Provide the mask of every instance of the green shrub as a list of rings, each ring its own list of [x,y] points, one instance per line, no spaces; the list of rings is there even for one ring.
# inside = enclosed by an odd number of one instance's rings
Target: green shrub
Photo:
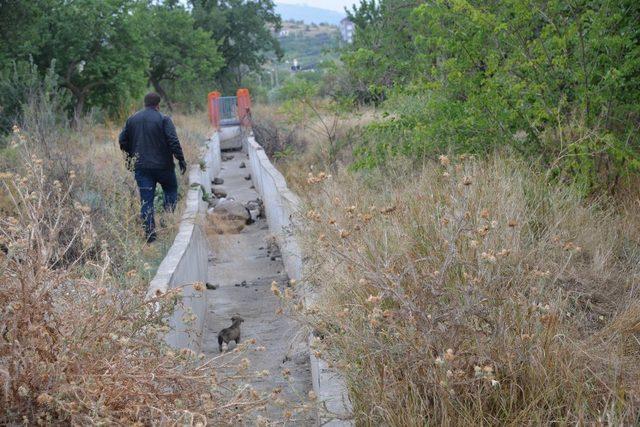
[[[358,150],[358,168],[377,165],[396,155],[420,157],[448,151],[478,153],[492,152],[496,147],[506,147],[529,158],[541,159],[554,175],[575,182],[586,191],[615,187],[625,176],[638,171],[638,117],[640,93],[640,52],[638,22],[640,18],[640,3],[629,1],[600,0],[593,2],[538,1],[534,0],[491,3],[459,0],[453,1],[436,0],[423,2],[418,6],[400,1],[384,1],[377,5],[365,3],[351,16],[358,27],[354,49],[344,55],[345,63],[355,83],[352,90],[362,101],[397,100],[386,103],[391,119],[367,128],[365,143]]]

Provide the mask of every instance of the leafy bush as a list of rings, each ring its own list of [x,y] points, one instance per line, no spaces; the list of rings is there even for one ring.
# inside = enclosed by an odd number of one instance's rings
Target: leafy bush
[[[345,62],[354,79],[365,82],[353,89],[363,99],[387,99],[394,96],[405,97],[407,103],[421,102],[410,111],[401,113],[389,107],[393,119],[371,127],[367,144],[360,149],[361,166],[377,165],[396,154],[431,155],[447,151],[491,154],[496,147],[507,147],[529,158],[538,158],[558,176],[574,180],[586,191],[615,187],[627,174],[638,172],[638,112],[640,61],[639,33],[636,23],[640,17],[640,5],[632,1],[563,2],[518,1],[487,4],[483,2],[434,0],[421,2],[419,6],[401,1],[383,1],[379,5],[364,3],[353,15],[358,30],[353,50],[345,54]],[[387,37],[384,29],[397,31]],[[376,42],[382,49],[372,49]]]
[[[51,108],[57,112],[64,113],[64,109],[69,105],[69,100],[59,88],[57,78],[52,67],[48,69],[43,79],[38,71],[37,67],[31,62],[18,61],[10,63],[0,70],[0,109],[0,134],[9,133],[13,126],[21,123],[23,119],[23,109],[27,103],[41,102],[40,108]],[[58,120],[64,119],[64,114],[56,119]]]

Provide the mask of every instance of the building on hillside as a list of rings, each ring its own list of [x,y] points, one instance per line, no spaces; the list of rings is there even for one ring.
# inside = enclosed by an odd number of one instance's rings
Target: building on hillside
[[[340,21],[340,27],[341,37],[343,41],[349,44],[353,43],[353,37],[355,28],[354,23],[347,18],[345,18]]]

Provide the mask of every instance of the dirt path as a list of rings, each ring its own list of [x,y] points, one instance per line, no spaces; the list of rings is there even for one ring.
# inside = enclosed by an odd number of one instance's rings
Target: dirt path
[[[278,253],[268,253],[270,233],[265,219],[259,219],[253,224],[247,226],[239,233],[210,236],[213,257],[209,265],[209,282],[219,288],[207,291],[209,303],[204,340],[204,349],[206,354],[218,354],[217,334],[220,329],[230,326],[232,316],[237,314],[246,320],[242,325],[242,341],[255,339],[257,347],[264,347],[263,351],[249,350],[247,356],[251,363],[249,372],[258,373],[266,370],[270,374],[262,376],[253,375],[249,383],[258,390],[271,393],[275,388],[283,390],[277,395],[286,405],[271,404],[262,415],[281,425],[314,425],[315,417],[307,413],[294,413],[290,420],[285,421],[286,407],[306,401],[308,393],[312,388],[309,356],[304,337],[296,323],[284,316],[276,313],[281,306],[280,300],[271,291],[271,282],[276,281],[282,292],[289,281]],[[224,179],[223,187],[229,196],[243,203],[258,197],[250,181],[245,179],[250,169],[240,167],[242,162],[249,163],[246,154],[241,152],[223,153],[234,158],[223,162],[220,178]]]

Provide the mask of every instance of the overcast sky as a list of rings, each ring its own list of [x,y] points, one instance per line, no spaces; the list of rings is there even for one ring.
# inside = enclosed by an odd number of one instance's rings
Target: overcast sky
[[[305,4],[311,6],[343,12],[346,5],[350,9],[352,4],[359,3],[359,0],[276,0],[277,3],[298,4]]]

